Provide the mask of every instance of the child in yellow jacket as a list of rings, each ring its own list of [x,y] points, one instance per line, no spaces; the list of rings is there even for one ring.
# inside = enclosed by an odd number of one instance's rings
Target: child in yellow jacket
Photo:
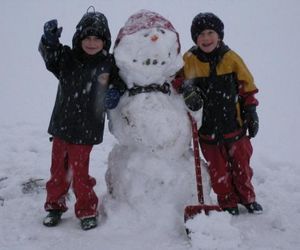
[[[217,195],[218,201],[222,209],[234,215],[239,215],[238,203],[243,204],[247,209],[249,213],[261,213],[263,209],[261,205],[257,203],[254,188],[251,182],[253,172],[250,166],[250,159],[253,151],[250,139],[257,134],[259,122],[256,110],[258,102],[254,95],[258,92],[251,74],[239,55],[223,43],[224,33],[224,24],[214,13],[200,13],[194,17],[191,27],[191,35],[195,45],[184,54],[184,63],[183,74],[185,79],[182,89],[186,104],[192,110],[198,110],[203,106],[203,113],[202,124],[199,130],[200,143],[203,155],[208,164],[213,189]]]

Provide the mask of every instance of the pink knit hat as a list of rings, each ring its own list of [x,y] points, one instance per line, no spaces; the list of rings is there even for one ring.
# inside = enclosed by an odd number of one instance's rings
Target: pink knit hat
[[[170,21],[169,21],[159,14],[151,11],[145,10],[140,10],[140,11],[136,13],[129,17],[124,26],[120,30],[116,39],[114,47],[117,47],[120,41],[124,36],[132,34],[143,29],[156,28],[161,28],[169,30],[175,33],[177,37],[178,47],[178,53],[180,53],[180,46],[179,35],[178,33],[173,26]]]

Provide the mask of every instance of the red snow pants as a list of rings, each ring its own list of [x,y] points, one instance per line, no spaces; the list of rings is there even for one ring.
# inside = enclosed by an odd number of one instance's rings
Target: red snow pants
[[[68,143],[54,136],[52,148],[51,176],[50,180],[46,183],[47,197],[44,207],[46,211],[53,210],[59,210],[64,212],[68,209],[66,205],[66,195],[71,184],[76,197],[75,210],[76,217],[79,218],[89,217],[97,215],[98,198],[92,188],[96,185],[96,180],[89,175],[89,158],[93,145],[80,145]]]
[[[217,195],[219,205],[223,208],[229,208],[236,207],[238,203],[247,204],[255,201],[255,193],[251,181],[253,174],[252,168],[250,166],[250,160],[253,150],[250,140],[246,135],[240,139],[232,143],[226,143],[219,145],[213,145],[200,142],[203,155],[208,163],[208,168],[211,180],[211,184],[214,191]]]

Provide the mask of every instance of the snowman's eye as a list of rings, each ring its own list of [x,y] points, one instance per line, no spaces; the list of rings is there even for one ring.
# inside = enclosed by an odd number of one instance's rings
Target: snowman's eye
[[[157,30],[163,34],[165,34],[165,31],[161,29],[159,29]]]
[[[143,37],[148,37],[149,35],[149,33],[147,33],[143,35],[145,36]]]

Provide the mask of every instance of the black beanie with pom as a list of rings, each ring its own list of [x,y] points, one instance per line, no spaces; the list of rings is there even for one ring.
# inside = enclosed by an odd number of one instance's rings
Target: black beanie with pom
[[[219,36],[222,41],[224,37],[224,25],[220,18],[215,15],[215,14],[207,12],[208,13],[200,13],[194,17],[191,27],[191,33],[192,39],[195,43],[196,44],[197,43],[197,39],[200,33],[205,30],[208,29],[214,30]]]

